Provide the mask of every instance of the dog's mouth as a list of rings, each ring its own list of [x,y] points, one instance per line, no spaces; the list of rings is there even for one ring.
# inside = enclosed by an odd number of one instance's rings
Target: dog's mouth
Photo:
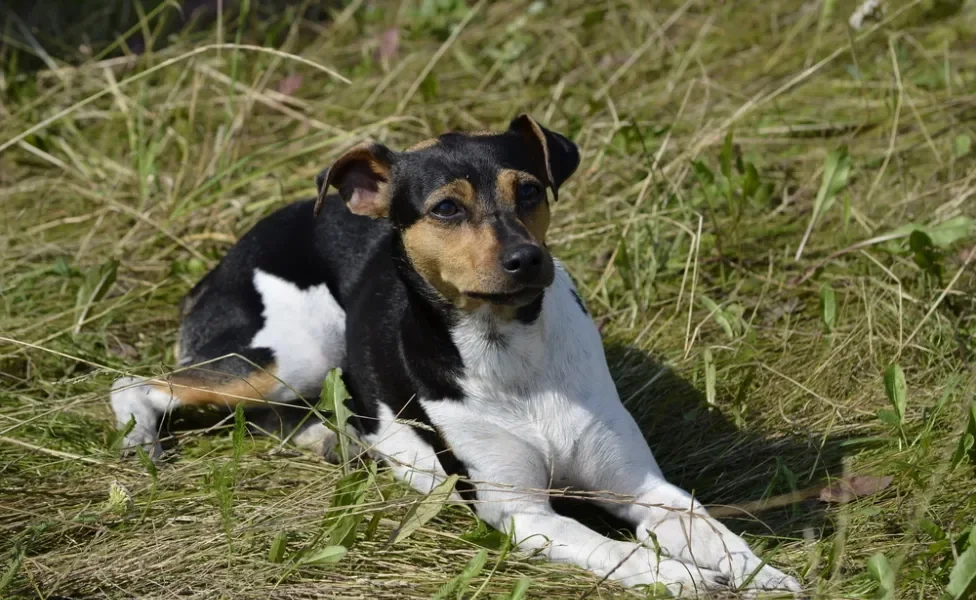
[[[525,287],[512,292],[499,292],[495,293],[475,292],[466,292],[465,296],[492,304],[517,307],[526,305],[537,299],[543,292],[546,287]]]

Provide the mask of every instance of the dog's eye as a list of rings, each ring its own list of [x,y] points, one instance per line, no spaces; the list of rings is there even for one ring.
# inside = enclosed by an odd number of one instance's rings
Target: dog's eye
[[[524,206],[533,206],[541,201],[543,197],[543,190],[537,183],[531,182],[522,182],[518,184],[517,191],[519,203]]]
[[[448,199],[441,201],[430,210],[431,214],[443,219],[450,219],[461,215],[462,211],[456,201]]]

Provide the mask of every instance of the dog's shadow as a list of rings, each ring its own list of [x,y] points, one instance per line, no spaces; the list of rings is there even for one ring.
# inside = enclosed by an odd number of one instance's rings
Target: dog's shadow
[[[830,526],[815,493],[782,501],[787,494],[808,491],[829,479],[841,476],[843,451],[841,438],[791,436],[750,430],[748,412],[741,427],[716,406],[710,406],[703,392],[661,361],[640,350],[608,342],[606,349],[607,360],[621,399],[639,424],[665,476],[670,482],[687,490],[714,512],[721,506],[722,520],[736,533],[801,537],[805,529],[812,528],[818,532]],[[633,532],[628,525],[589,503],[578,500],[556,499],[553,504],[560,513],[571,516],[608,535],[619,538]],[[718,406],[729,406],[725,398],[719,398]],[[749,386],[744,386],[745,399],[748,403]]]

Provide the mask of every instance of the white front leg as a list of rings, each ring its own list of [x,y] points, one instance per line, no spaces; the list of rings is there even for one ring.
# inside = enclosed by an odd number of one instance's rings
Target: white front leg
[[[657,556],[653,551],[635,543],[612,540],[570,518],[559,515],[550,506],[547,489],[551,470],[546,459],[535,447],[512,432],[476,419],[466,419],[454,413],[449,431],[458,433],[464,438],[448,440],[457,456],[467,467],[472,481],[476,483],[477,498],[475,508],[478,515],[494,528],[513,536],[520,549],[537,551],[552,561],[576,565],[603,577],[631,586],[662,583],[675,593],[684,594],[722,587],[723,576],[716,571],[696,568],[679,561]],[[426,407],[436,424],[440,412],[450,410],[451,406],[433,407],[428,403]]]
[[[633,497],[633,502],[606,501],[601,504],[617,516],[633,524],[641,541],[648,541],[653,536],[664,552],[673,559],[721,572],[733,587],[755,590],[784,590],[799,592],[802,588],[795,579],[762,562],[752,551],[744,540],[707,514],[704,508],[685,491],[667,482],[661,473],[637,425],[623,407],[590,426],[580,440],[580,458],[575,479],[577,484],[594,491],[606,491],[616,495]]]

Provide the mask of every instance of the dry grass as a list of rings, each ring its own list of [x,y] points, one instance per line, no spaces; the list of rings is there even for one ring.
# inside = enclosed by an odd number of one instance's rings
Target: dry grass
[[[238,34],[233,21],[148,54],[3,75],[0,130],[0,595],[23,597],[427,598],[462,571],[479,549],[459,536],[477,526],[469,511],[452,506],[404,542],[387,546],[388,536],[416,497],[379,473],[354,509],[365,515],[356,544],[338,564],[301,567],[267,560],[274,536],[287,531],[293,550],[326,526],[339,469],[255,438],[235,460],[229,424],[181,433],[179,458],[155,471],[117,457],[107,394],[119,372],[164,373],[171,368],[179,298],[239,236],[269,211],[313,191],[313,176],[345,148],[368,136],[399,148],[449,128],[497,128],[521,110],[578,141],[583,165],[561,194],[552,235],[554,252],[568,264],[603,328],[614,377],[670,478],[714,504],[742,503],[822,483],[847,472],[895,476],[890,489],[843,506],[810,500],[729,520],[772,560],[826,598],[861,598],[876,592],[865,561],[880,552],[895,566],[897,598],[939,598],[963,543],[938,542],[939,533],[960,539],[976,513],[972,464],[950,467],[976,387],[976,239],[970,226],[932,259],[943,269],[922,268],[904,238],[863,243],[910,223],[932,225],[976,215],[976,160],[964,141],[976,137],[976,7],[971,3],[889,2],[885,21],[851,33],[844,24],[855,3],[815,2],[582,2],[425,3],[442,7],[425,16],[410,3],[353,3],[325,24],[283,14]],[[640,597],[579,572],[493,549],[463,597],[507,596],[521,578],[530,578],[529,598]],[[719,181],[723,139],[734,128],[734,155],[753,165],[770,196],[741,200],[706,185],[693,161],[705,162]],[[850,150],[850,178],[808,230],[828,156],[844,145]],[[881,375],[891,362],[904,368],[909,390],[901,431],[876,415],[889,406]],[[381,33],[391,26],[401,31],[397,56],[376,58]],[[823,285],[836,294],[836,318],[825,332],[820,296]],[[117,279],[105,287],[93,282],[118,260]]]

